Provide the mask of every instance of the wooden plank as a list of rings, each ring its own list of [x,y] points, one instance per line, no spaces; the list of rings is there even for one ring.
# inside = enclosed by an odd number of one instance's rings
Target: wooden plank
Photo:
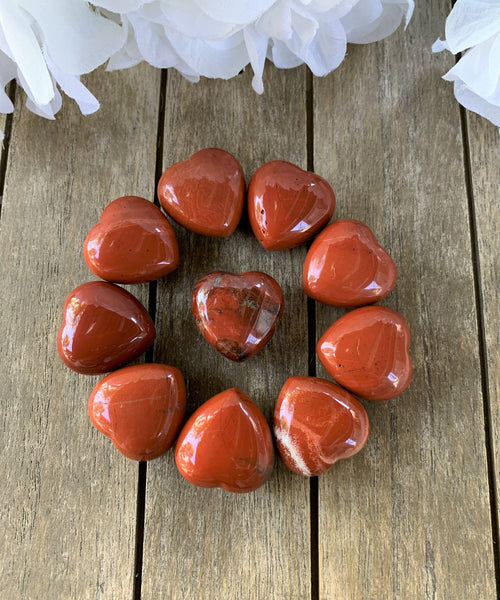
[[[24,99],[18,94],[13,134],[9,154],[0,239],[1,299],[0,325],[5,340],[0,362],[4,408],[0,415],[2,503],[1,536],[3,552],[0,576],[1,598],[132,598],[134,563],[137,465],[121,456],[106,439],[91,426],[87,413],[88,394],[99,378],[80,376],[64,367],[56,353],[56,338],[66,294],[77,285],[92,278],[81,256],[84,237],[109,201],[122,194],[139,194],[153,199],[159,84],[159,74],[151,68],[142,67],[110,75],[101,71],[88,77],[88,86],[103,101],[99,113],[83,118],[68,98],[55,123],[41,119],[24,110]],[[147,299],[147,285],[139,296]]]
[[[446,3],[418,3],[407,33],[401,32],[382,43],[350,49],[345,64],[329,78],[315,81],[315,168],[331,180],[338,193],[338,217],[358,218],[369,225],[394,258],[400,272],[394,292],[382,303],[397,309],[408,319],[412,333],[413,382],[399,399],[383,403],[364,402],[371,421],[372,432],[365,451],[336,467],[319,482],[319,527],[320,597],[349,599],[426,598],[444,599],[495,598],[488,482],[471,251],[459,113],[450,88],[439,78],[453,63],[453,57],[429,53],[432,41],[440,35],[448,9]],[[317,305],[318,336],[344,311]]]
[[[279,390],[289,375],[307,373],[307,318],[306,299],[300,288],[301,267],[306,248],[273,253],[263,250],[253,235],[245,218],[231,238],[213,239],[195,235],[177,226],[182,266],[158,288],[157,325],[161,342],[156,347],[156,360],[180,367],[188,381],[188,413],[215,394],[233,386],[239,387],[255,401],[270,421]],[[172,451],[165,457],[148,464],[147,477],[143,579],[143,600],[162,598],[194,598],[198,599],[253,598],[279,599],[306,598],[310,595],[309,507],[309,485],[307,480],[293,475],[277,462],[272,478],[261,488],[252,494],[236,495],[219,490],[205,490],[189,485],[177,472]],[[196,85],[189,84],[175,73],[169,73],[164,148],[164,168],[204,147],[221,147],[233,153],[241,162],[248,181],[258,166],[272,159],[288,160],[306,167],[306,147],[305,70],[279,72],[267,65],[265,96],[257,96],[251,88],[251,73],[247,72],[232,81],[205,81]],[[198,334],[189,306],[192,289],[200,277],[215,270],[238,272],[261,270],[273,276],[283,288],[286,306],[282,322],[272,340],[261,353],[242,364],[231,363],[210,347]]]
[[[489,400],[489,407],[491,423],[491,443],[493,451],[495,490],[498,511],[498,500],[500,496],[500,330],[499,326],[500,304],[500,210],[496,199],[500,183],[500,145],[498,131],[492,124],[472,113],[468,113],[472,192],[473,192],[480,284],[484,324],[484,341],[486,353],[486,372]],[[496,531],[497,540],[500,535],[500,531]]]

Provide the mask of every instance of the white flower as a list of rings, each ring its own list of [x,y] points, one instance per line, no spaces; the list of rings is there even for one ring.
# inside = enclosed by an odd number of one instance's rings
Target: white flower
[[[80,81],[80,75],[87,73],[108,60],[108,70],[130,67],[144,60],[159,68],[174,68],[191,81],[197,81],[200,76],[229,79],[251,63],[254,72],[253,87],[259,93],[263,92],[262,78],[266,57],[280,68],[291,68],[305,62],[316,76],[326,75],[341,63],[345,55],[347,42],[366,43],[378,40],[392,33],[404,19],[408,24],[415,0],[239,0],[95,0],[92,4],[84,0],[0,0],[0,112],[11,112],[14,108],[4,89],[9,80],[16,79],[28,95],[27,106],[36,113],[52,119],[62,103],[59,89],[76,100],[84,115],[97,110],[99,103]]]
[[[96,5],[119,11],[128,33],[126,44],[111,58],[108,69],[119,69],[144,60],[160,68],[173,67],[194,82],[201,76],[227,79],[234,76],[250,62],[254,72],[253,87],[259,93],[263,92],[262,76],[266,58],[270,59],[278,68],[290,68],[306,63],[315,75],[322,76],[339,66],[345,55],[347,42],[366,43],[381,39],[394,31],[404,18],[408,23],[414,7],[414,0],[259,0],[235,2],[231,0],[156,0],[142,3],[130,12],[124,6],[132,3],[116,0],[98,0]]]
[[[75,100],[85,115],[99,109],[99,103],[80,81],[80,75],[91,71],[104,62],[124,44],[125,37],[123,28],[108,18],[104,17],[91,8],[88,2],[81,0],[1,0],[0,5],[0,112],[12,112],[13,106],[4,90],[5,85],[15,78],[28,95],[27,105],[33,112],[52,119],[61,106],[61,98],[58,87]]]
[[[458,0],[447,18],[445,30],[446,42],[439,40],[432,46],[435,52],[446,49],[455,54],[468,49],[456,65],[445,74],[443,79],[454,82],[454,95],[462,105],[488,119],[495,125],[500,127],[500,2],[496,0]]]

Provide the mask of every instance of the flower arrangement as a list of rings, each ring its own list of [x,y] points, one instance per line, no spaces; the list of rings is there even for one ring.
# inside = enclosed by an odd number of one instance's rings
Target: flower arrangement
[[[454,81],[454,91],[456,99],[466,108],[481,115],[500,128],[500,2],[496,0],[457,0],[446,21],[445,33],[446,41],[437,40],[433,46],[435,53],[445,49],[455,54],[467,50],[454,67],[444,75],[444,80]]]
[[[14,78],[26,93],[28,109],[51,120],[62,105],[61,91],[75,100],[83,114],[89,114],[99,109],[99,102],[80,80],[80,76],[107,62],[107,70],[124,69],[145,61],[158,68],[174,68],[190,81],[196,82],[201,77],[230,79],[250,64],[254,74],[252,85],[258,94],[264,93],[263,74],[266,58],[280,68],[290,68],[306,63],[315,75],[324,76],[339,66],[345,57],[347,43],[363,44],[380,40],[395,31],[403,21],[408,24],[414,8],[414,0],[217,0],[96,0],[92,3],[82,0],[3,0],[0,4],[0,113],[11,113],[14,107],[4,87]],[[433,47],[434,51],[448,50],[455,54],[470,49],[443,78],[454,82],[455,96],[460,103],[500,126],[500,3],[496,0],[457,0],[446,22],[446,41],[438,40]]]
[[[266,57],[279,68],[290,68],[306,63],[315,75],[323,76],[339,66],[345,55],[347,43],[369,43],[389,36],[403,21],[407,24],[413,12],[414,0],[243,0],[236,2],[229,0],[97,0],[92,3],[82,0],[49,0],[23,0],[3,0],[0,4],[0,112],[11,113],[14,106],[3,88],[14,78],[27,94],[27,107],[37,114],[52,119],[62,105],[61,91],[76,101],[83,114],[89,114],[99,109],[99,102],[81,82],[79,77],[106,62],[109,70],[123,69],[145,61],[158,68],[174,68],[190,81],[198,81],[200,77],[230,79],[250,64],[254,72],[253,87],[258,94],[263,92],[262,78]]]

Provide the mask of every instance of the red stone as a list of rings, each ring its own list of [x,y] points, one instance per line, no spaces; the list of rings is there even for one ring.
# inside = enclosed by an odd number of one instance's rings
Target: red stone
[[[369,423],[367,414],[360,402],[344,389],[327,380],[305,376],[294,376],[287,380],[280,393],[274,413],[274,431],[279,452],[286,466],[296,473],[307,476],[317,476],[329,470],[338,460],[347,458],[359,452],[365,444],[369,433]]]
[[[356,307],[376,302],[387,296],[394,286],[397,273],[395,265],[391,257],[379,244],[371,229],[360,221],[346,219],[335,222],[327,226],[317,237],[312,244],[307,254],[303,271],[303,288],[310,297],[327,304],[344,307]]]
[[[410,383],[412,368],[411,360],[409,355],[410,333],[407,321],[397,312],[384,306],[369,306],[356,309],[344,315],[330,326],[319,340],[316,349],[321,362],[329,374],[341,385],[360,397],[372,400],[387,400],[395,397],[402,393]]]
[[[274,279],[265,273],[254,271],[238,275],[220,271],[204,276],[197,284],[192,294],[191,308],[198,327],[205,339],[217,350],[226,357],[235,361],[241,361],[257,353],[270,339],[274,333],[282,314],[284,303],[283,295],[280,287]]]
[[[269,477],[272,469],[274,455],[271,432],[265,417],[256,405],[243,392],[236,388],[232,388],[216,395],[199,407],[183,427],[176,444],[175,457],[177,466],[182,476],[191,483],[197,486],[206,488],[219,487],[229,492],[242,493],[254,491],[262,485]]]
[[[242,215],[245,193],[245,183],[243,171],[238,161],[228,152],[214,147],[198,151],[187,160],[170,166],[163,174],[158,185],[158,197],[163,208],[173,219],[186,228],[197,233],[209,236],[222,237],[229,236],[236,228]]]
[[[90,418],[95,427],[110,439],[119,451],[131,460],[146,461],[159,457],[171,447],[183,421],[186,402],[185,385],[181,372],[174,367],[161,364],[141,364],[123,368],[108,375],[95,386],[90,397],[88,408]]]
[[[273,161],[265,164],[256,171],[250,182],[248,192],[248,208],[250,223],[254,233],[261,245],[268,250],[279,250],[299,245],[315,234],[328,223],[334,211],[335,205],[335,196],[331,187],[325,179],[311,172],[305,171],[291,163],[283,161]]]
[[[149,315],[143,306],[132,294],[116,285],[106,282],[94,281],[80,285],[70,293],[65,302],[63,312],[64,321],[59,331],[57,342],[58,351],[61,358],[70,369],[83,374],[98,374],[111,371],[135,358],[145,351],[153,343],[156,334],[154,325]]]
[[[146,199],[134,196],[126,196],[113,201],[104,209],[99,222],[88,234],[84,243],[84,258],[90,270],[102,279],[119,283],[141,283],[155,280],[163,277],[177,268],[179,261],[179,251],[174,231],[166,218],[157,207]]]

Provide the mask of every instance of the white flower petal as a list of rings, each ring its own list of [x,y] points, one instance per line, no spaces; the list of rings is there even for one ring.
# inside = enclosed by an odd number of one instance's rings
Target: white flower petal
[[[269,41],[268,37],[257,32],[254,27],[247,27],[244,31],[244,40],[250,61],[254,74],[252,81],[252,87],[258,94],[262,94],[264,90],[263,79],[262,80],[265,63],[268,50]]]
[[[413,2],[409,2],[405,0],[396,0],[392,2],[389,0],[383,0],[380,2],[377,0],[363,0],[352,10],[355,11],[361,9],[362,3],[366,6],[370,2],[374,10],[378,10],[376,4],[382,6],[382,11],[376,19],[372,21],[363,23],[360,26],[352,28],[347,34],[347,38],[350,43],[362,44],[371,43],[382,39],[390,35],[400,26],[404,16],[407,23],[413,10]]]
[[[467,51],[464,55],[458,62],[443,78],[449,81],[461,81],[475,94],[481,97],[485,100],[493,104],[500,105],[500,35],[497,35]]]
[[[47,54],[45,54],[47,65],[53,77],[64,93],[76,101],[83,115],[87,115],[96,112],[99,108],[99,102],[81,82],[79,76],[71,75],[59,69]]]
[[[168,0],[162,5],[164,18],[162,22],[167,30],[172,29],[183,35],[192,38],[201,38],[207,40],[219,40],[224,39],[232,35],[242,27],[233,23],[221,22],[213,19],[206,13],[200,10],[193,0]]]
[[[172,45],[185,63],[194,71],[203,77],[228,79],[236,75],[248,64],[249,60],[242,34],[238,34],[220,42],[214,42],[197,39],[189,39],[175,32],[169,32],[168,37]]]
[[[466,108],[476,113],[489,120],[496,126],[500,127],[500,106],[491,104],[486,100],[477,95],[471,90],[461,81],[456,81],[454,84],[454,91],[457,101]]]
[[[9,113],[13,112],[14,108],[13,104],[4,89],[9,82],[16,77],[17,69],[16,64],[4,53],[0,51],[0,113]]]
[[[111,71],[120,69],[129,68],[138,64],[144,60],[144,58],[137,45],[133,27],[129,23],[128,19],[124,18],[122,25],[127,33],[126,42],[116,53],[112,55],[107,64],[106,70]]]
[[[32,29],[30,17],[26,12],[21,10],[14,0],[1,0],[0,5],[0,49],[16,63],[24,81],[23,86],[27,93],[31,95],[35,104],[46,105],[54,98],[54,91],[51,78],[43,57],[40,45]]]
[[[29,95],[26,104],[27,108],[32,112],[36,114],[45,118],[53,120],[55,119],[55,115],[60,109],[62,105],[62,97],[57,87],[53,82],[54,96],[51,102],[45,105],[41,105],[34,102]]]
[[[92,2],[95,6],[103,8],[116,13],[127,13],[139,9],[143,5],[153,0],[95,0]]]
[[[454,54],[481,43],[500,31],[500,4],[499,0],[457,0],[446,21],[445,32],[450,51]]]
[[[224,23],[247,24],[254,21],[273,5],[276,0],[240,0],[236,2],[233,0],[194,0],[200,9],[215,20]]]
[[[34,17],[42,33],[44,42],[53,61],[63,70],[70,74],[77,75],[90,72],[106,61],[110,56],[122,46],[125,40],[125,32],[120,26],[91,9],[89,4],[83,0],[18,0],[19,4]]]

